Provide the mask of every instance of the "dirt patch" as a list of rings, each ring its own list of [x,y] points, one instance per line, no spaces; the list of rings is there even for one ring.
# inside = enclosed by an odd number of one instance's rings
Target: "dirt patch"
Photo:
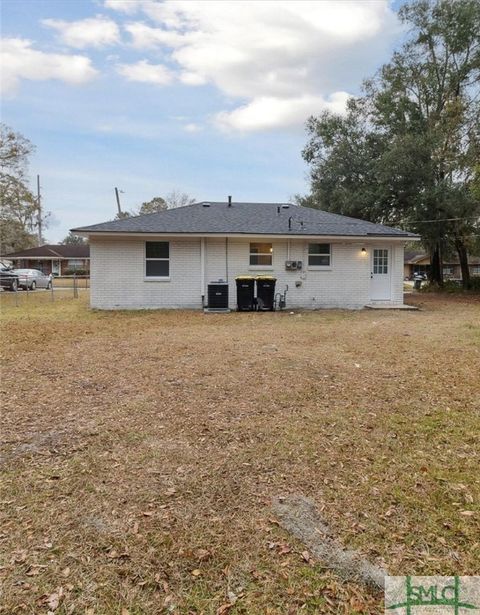
[[[312,500],[303,496],[295,495],[290,497],[279,496],[273,500],[272,510],[280,521],[280,525],[306,546],[315,557],[345,580],[359,582],[379,590],[384,588],[384,578],[388,573],[383,569],[370,563],[358,552],[347,550],[333,537],[329,528],[320,514]]]

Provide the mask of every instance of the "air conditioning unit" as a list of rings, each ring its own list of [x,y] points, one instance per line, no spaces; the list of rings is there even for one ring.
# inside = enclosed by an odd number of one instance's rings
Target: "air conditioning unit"
[[[208,308],[211,309],[224,310],[228,310],[229,301],[228,296],[228,289],[229,291],[228,283],[221,281],[216,282],[210,282],[208,285]]]

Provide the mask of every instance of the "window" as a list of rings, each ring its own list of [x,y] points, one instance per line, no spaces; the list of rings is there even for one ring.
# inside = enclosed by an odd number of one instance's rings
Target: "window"
[[[84,268],[83,267],[83,260],[81,259],[69,259],[67,262],[67,268],[72,269]]]
[[[250,243],[250,266],[272,266],[272,260],[273,248],[271,243]]]
[[[479,275],[480,275],[480,265],[475,265],[473,266],[472,267],[472,275],[476,276]]]
[[[388,249],[374,249],[373,254],[373,274],[388,274]]]
[[[308,245],[308,263],[309,267],[330,267],[331,263],[331,244],[326,244],[312,243]]]
[[[453,273],[453,268],[451,267],[446,266],[444,267],[443,268],[443,274],[446,275],[452,275]]]
[[[169,242],[146,242],[145,254],[146,256],[146,262],[145,273],[146,277],[157,278],[169,278]]]

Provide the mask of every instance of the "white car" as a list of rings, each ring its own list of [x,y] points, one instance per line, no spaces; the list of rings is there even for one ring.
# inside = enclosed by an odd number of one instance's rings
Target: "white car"
[[[45,275],[42,271],[33,269],[15,269],[14,272],[18,277],[18,286],[26,290],[34,290],[37,288],[41,288],[50,289],[52,285],[52,280],[51,275]]]

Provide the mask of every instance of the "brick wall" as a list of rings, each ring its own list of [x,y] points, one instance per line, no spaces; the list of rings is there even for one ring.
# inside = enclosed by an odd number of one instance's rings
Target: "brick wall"
[[[282,292],[288,283],[287,307],[317,308],[324,307],[360,308],[370,302],[370,247],[375,244],[332,242],[332,261],[330,270],[312,270],[308,268],[308,242],[304,240],[290,240],[290,254],[287,240],[273,240],[273,268],[249,267],[249,240],[229,238],[228,243],[228,264],[226,256],[226,239],[205,238],[205,295],[207,282],[226,278],[228,271],[230,307],[236,307],[235,276],[243,274],[270,274],[277,277],[277,290]],[[91,259],[91,307],[104,309],[155,308],[201,308],[201,238],[180,239],[170,238],[170,281],[146,281],[144,274],[145,260],[144,239],[96,239],[90,241]],[[403,246],[391,245],[392,303],[403,303]],[[285,270],[285,260],[302,260],[303,271],[290,272]],[[362,255],[361,249],[364,245],[368,250],[366,255]]]

